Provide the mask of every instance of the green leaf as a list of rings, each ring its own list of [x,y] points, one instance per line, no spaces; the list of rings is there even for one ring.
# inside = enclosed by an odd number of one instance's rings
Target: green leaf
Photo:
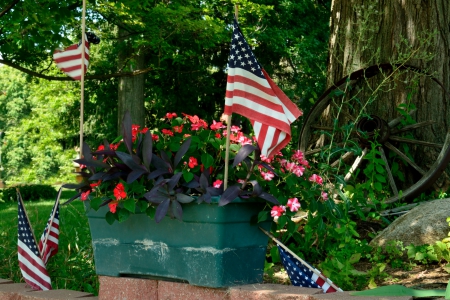
[[[379,182],[375,182],[373,183],[374,185],[375,190],[380,191],[382,191],[383,187],[382,189],[382,184]]]
[[[150,205],[146,210],[146,212],[147,216],[151,218],[152,219],[154,219],[156,211],[156,208],[155,207]]]
[[[90,200],[90,207],[96,211],[98,210],[100,206],[103,202],[102,198],[96,197],[98,198],[92,198],[94,199]]]
[[[193,181],[191,180],[194,178],[194,174],[190,172],[187,170],[183,170],[182,172],[184,180],[187,182]]]
[[[145,212],[147,210],[148,206],[148,202],[146,201],[138,201],[137,204],[136,204],[139,209],[140,212]]]
[[[109,211],[108,211],[105,216],[105,219],[109,225],[112,225],[116,220],[116,218],[114,214]]]
[[[123,202],[124,208],[126,208],[129,212],[134,213],[135,213],[136,205],[135,200],[133,199],[128,199]]]
[[[378,174],[375,174],[376,179],[380,182],[382,183],[386,183],[386,178],[380,174],[376,173]]]
[[[117,208],[118,212],[118,220],[120,223],[123,222],[129,218],[130,214],[130,213],[127,209],[123,209]]]
[[[271,259],[272,257],[272,262],[275,263],[281,262],[280,256],[278,251],[278,247],[276,246],[275,246],[270,249]]]
[[[263,222],[267,220],[268,220],[269,216],[269,212],[267,211],[262,211],[258,213],[258,223]]]
[[[203,153],[201,157],[201,161],[205,168],[205,169],[210,167],[213,166],[214,162],[214,158],[208,153]]]

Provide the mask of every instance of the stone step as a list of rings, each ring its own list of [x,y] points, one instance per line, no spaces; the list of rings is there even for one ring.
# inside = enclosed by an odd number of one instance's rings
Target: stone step
[[[349,292],[340,292],[325,294],[319,289],[296,287],[290,285],[270,284],[254,284],[225,288],[210,288],[194,286],[188,284],[168,281],[118,277],[99,276],[100,286],[99,296],[97,297],[91,294],[82,292],[67,290],[34,291],[23,283],[14,283],[9,280],[0,279],[0,300],[41,300],[45,299],[84,300],[138,300],[142,299],[151,300],[343,300],[347,299],[356,300],[412,300],[413,298],[408,296],[396,297],[359,297],[349,295]]]

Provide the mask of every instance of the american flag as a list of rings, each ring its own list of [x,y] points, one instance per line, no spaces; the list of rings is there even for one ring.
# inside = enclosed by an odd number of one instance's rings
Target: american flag
[[[235,18],[228,67],[228,73],[224,115],[230,115],[234,112],[239,114],[249,119],[252,124],[258,144],[261,150],[261,154],[269,158],[275,154],[289,143],[291,136],[290,124],[302,115],[302,111],[293,103],[289,99],[283,92],[271,79],[264,69],[261,67],[245,39]]]
[[[20,194],[18,194],[18,257],[20,269],[26,283],[31,286],[35,290],[47,290],[51,289],[51,282],[44,263],[41,258],[38,248],[27,217],[25,212]]]
[[[61,188],[58,194],[58,197],[54,205],[48,221],[43,233],[40,239],[38,247],[40,252],[42,253],[42,258],[45,265],[47,264],[49,258],[56,254],[58,252],[59,230],[59,197],[61,192]],[[50,232],[51,233],[47,234],[49,226],[50,228]]]
[[[81,80],[81,69],[82,65],[81,61],[82,57],[81,48],[81,40],[78,44],[74,44],[64,49],[55,49],[53,54],[53,58],[55,62],[59,69],[75,80]],[[89,43],[87,39],[85,41],[85,65],[84,72],[85,74],[89,65]]]
[[[335,285],[332,281],[324,276],[321,272],[307,264],[306,262],[302,262],[286,251],[278,244],[278,248],[283,265],[287,272],[290,279],[292,285],[296,286],[314,288],[321,288],[324,293],[330,293],[338,291],[341,292],[343,291]]]

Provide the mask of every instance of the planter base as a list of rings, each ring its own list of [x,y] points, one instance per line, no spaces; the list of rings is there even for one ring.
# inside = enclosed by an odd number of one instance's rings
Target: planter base
[[[224,287],[262,282],[268,238],[258,227],[270,230],[271,222],[251,224],[249,220],[264,208],[264,203],[241,201],[220,207],[216,204],[198,204],[194,203],[183,206],[183,222],[166,218],[158,224],[143,214],[132,215],[126,222],[108,225],[104,218],[106,208],[97,211],[89,210],[88,215],[92,237],[96,269],[97,274],[107,276],[149,278],[184,282],[194,285],[209,287]]]

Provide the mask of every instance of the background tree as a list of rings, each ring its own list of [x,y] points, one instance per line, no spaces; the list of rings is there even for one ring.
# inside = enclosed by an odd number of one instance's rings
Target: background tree
[[[417,5],[412,1],[403,2],[387,0],[383,1],[351,1],[333,0],[331,12],[331,33],[329,43],[329,59],[327,75],[327,85],[331,86],[340,79],[357,70],[373,65],[388,63],[413,66],[433,76],[443,83],[445,89],[450,91],[449,68],[449,57],[448,46],[450,33],[448,23],[448,17],[450,13],[450,6],[447,1],[439,0],[430,1],[425,5]],[[386,119],[393,118],[399,114],[395,109],[388,110],[390,104],[400,105],[409,102],[414,102],[418,111],[412,114],[413,119],[432,120],[436,123],[426,129],[414,131],[416,139],[443,143],[449,128],[450,115],[448,110],[449,98],[443,89],[430,80],[425,80],[425,76],[418,76],[417,80],[411,81],[405,77],[394,85],[384,87],[385,93],[371,104],[371,112],[379,115]],[[430,167],[441,149],[431,148],[427,149],[411,148],[412,158],[425,168]],[[370,81],[372,92],[381,82]],[[407,174],[406,170],[402,171]]]

